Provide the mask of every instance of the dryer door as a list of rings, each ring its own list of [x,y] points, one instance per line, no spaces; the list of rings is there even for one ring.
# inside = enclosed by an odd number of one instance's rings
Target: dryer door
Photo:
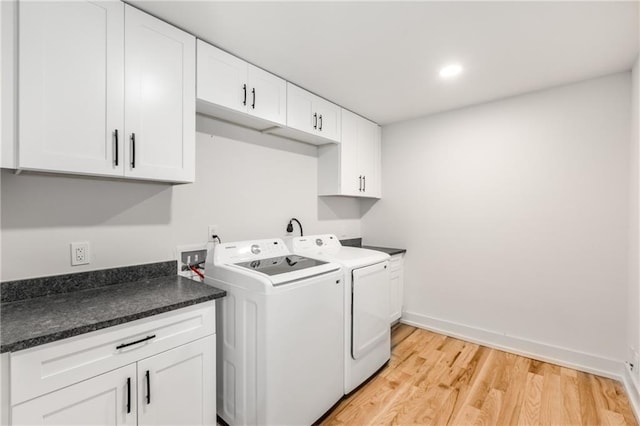
[[[358,359],[365,355],[387,338],[390,332],[390,327],[388,319],[390,279],[388,261],[353,270],[352,283],[352,331],[351,352],[353,359]]]

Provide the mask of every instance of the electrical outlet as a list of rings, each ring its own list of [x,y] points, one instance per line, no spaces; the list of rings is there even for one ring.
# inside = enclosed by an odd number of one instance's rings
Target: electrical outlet
[[[213,240],[212,236],[215,235],[219,235],[218,232],[218,225],[209,225],[208,228],[208,236],[207,241],[212,242],[213,242]]]
[[[90,247],[89,242],[73,242],[70,244],[71,248],[71,265],[74,266],[88,264],[90,263]]]

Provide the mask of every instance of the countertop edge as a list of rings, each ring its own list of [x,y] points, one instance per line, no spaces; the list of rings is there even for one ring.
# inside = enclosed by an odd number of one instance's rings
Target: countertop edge
[[[380,251],[388,254],[391,256],[399,254],[403,254],[407,252],[407,249],[381,247],[379,246],[362,245],[361,248],[372,250]]]
[[[226,291],[221,290],[217,293],[200,297],[190,300],[151,309],[147,311],[143,311],[104,321],[84,325],[71,329],[44,335],[20,341],[10,343],[0,346],[0,353],[15,352],[76,336],[111,327],[171,311],[224,297],[226,295]]]

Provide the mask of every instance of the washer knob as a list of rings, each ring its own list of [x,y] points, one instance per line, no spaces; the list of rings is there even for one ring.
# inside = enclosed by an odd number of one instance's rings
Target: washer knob
[[[261,250],[259,245],[255,244],[251,246],[251,252],[256,255],[261,253]]]
[[[317,246],[322,246],[323,244],[323,240],[319,238],[315,240],[315,242]]]

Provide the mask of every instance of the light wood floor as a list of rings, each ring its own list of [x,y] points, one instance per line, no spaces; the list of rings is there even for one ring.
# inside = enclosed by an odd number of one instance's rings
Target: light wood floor
[[[374,424],[421,425],[605,425],[637,425],[623,386],[616,381],[485,347],[404,325],[398,325],[392,332],[392,356],[388,365],[374,378],[340,402],[322,421],[322,425],[370,425]]]

